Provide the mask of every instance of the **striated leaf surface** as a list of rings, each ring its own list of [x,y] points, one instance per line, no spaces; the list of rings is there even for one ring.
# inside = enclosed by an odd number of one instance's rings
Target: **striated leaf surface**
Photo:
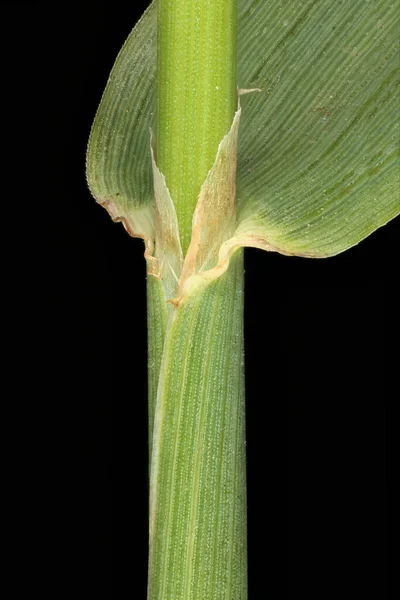
[[[399,136],[399,7],[391,0],[376,2],[319,0],[276,2],[238,0],[238,88],[260,88],[261,92],[242,97],[242,114],[239,138],[237,182],[237,235],[241,239],[258,239],[257,246],[302,256],[321,257],[334,255],[357,243],[400,213]],[[114,219],[128,222],[130,232],[154,239],[154,217],[149,130],[155,121],[156,33],[156,10],[153,2],[129,37],[117,59],[94,123],[88,150],[87,172],[90,189],[98,201],[108,207]]]
[[[329,256],[342,251],[355,244],[400,212],[399,153],[399,6],[390,0],[377,2],[353,1],[310,0],[281,2],[239,2],[239,87],[261,87],[261,93],[244,96],[238,160],[238,193],[240,229],[266,236],[271,245],[288,253],[313,256]]]

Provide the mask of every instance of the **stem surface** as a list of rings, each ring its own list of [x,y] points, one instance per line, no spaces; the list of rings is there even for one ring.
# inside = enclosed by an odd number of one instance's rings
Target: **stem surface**
[[[163,281],[148,276],[149,416],[151,461],[150,484],[150,542],[148,600],[247,600],[247,590],[245,443],[243,345],[243,251],[237,251],[224,275],[193,293],[179,307],[168,306]],[[215,160],[219,144],[231,127],[237,104],[236,73],[236,0],[158,0],[158,94],[157,163],[166,180],[177,213],[182,251],[186,253],[191,239],[193,214],[201,187]]]
[[[200,189],[214,161],[219,143],[230,128],[237,105],[236,74],[236,0],[158,0],[158,59],[157,142],[158,166],[164,175],[177,212],[182,248],[184,255],[191,239],[192,216]]]
[[[159,383],[154,431],[151,476],[150,521],[149,600],[245,600],[247,596],[245,447],[243,349],[243,254],[240,250],[233,258],[228,271],[199,294],[193,294],[184,305],[175,310],[166,336]]]

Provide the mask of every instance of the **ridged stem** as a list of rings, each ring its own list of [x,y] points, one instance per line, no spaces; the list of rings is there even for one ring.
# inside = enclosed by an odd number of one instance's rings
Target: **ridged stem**
[[[245,444],[243,345],[243,253],[238,251],[225,274],[201,290],[193,293],[178,307],[167,306],[163,283],[148,275],[149,397],[151,462],[150,483],[150,542],[148,600],[247,600]],[[166,180],[177,213],[182,250],[185,255],[191,238],[193,213],[201,186],[214,162],[219,144],[231,126],[237,103],[236,80],[236,0],[158,0],[158,32],[157,163]]]
[[[201,292],[192,296],[174,312],[166,336],[160,374],[154,430],[151,472],[150,524],[149,600],[245,600],[247,596],[246,540],[245,428],[244,421],[243,324],[243,263],[241,250],[233,258],[227,272]]]
[[[190,241],[193,212],[200,189],[214,161],[219,143],[231,126],[237,103],[236,78],[236,0],[158,0],[158,35],[157,143],[158,165],[164,175],[177,211],[182,248],[185,254]]]

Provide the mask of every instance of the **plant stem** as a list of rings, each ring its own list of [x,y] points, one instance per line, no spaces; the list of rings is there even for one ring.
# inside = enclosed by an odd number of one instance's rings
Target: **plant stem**
[[[236,77],[236,0],[198,0],[191,2],[184,0],[158,0],[158,61],[157,140],[158,166],[164,175],[177,212],[182,248],[184,255],[191,239],[192,216],[200,189],[214,161],[219,143],[225,134],[229,131],[237,104]]]
[[[193,294],[184,305],[175,310],[166,336],[158,391],[151,476],[150,522],[149,600],[198,600],[203,597],[212,600],[245,600],[247,596],[245,451],[243,349],[243,264],[241,250],[233,258],[228,271],[199,294]]]
[[[246,600],[247,591],[245,448],[243,346],[243,254],[240,250],[232,259],[228,269],[222,276],[191,295],[177,309],[168,304],[163,281],[148,275],[149,409],[151,462],[150,485],[150,543],[148,600]],[[165,177],[177,213],[182,250],[186,253],[192,234],[192,217],[200,189],[215,159],[219,144],[231,126],[237,103],[236,82],[236,0],[158,0],[158,98],[157,163]]]

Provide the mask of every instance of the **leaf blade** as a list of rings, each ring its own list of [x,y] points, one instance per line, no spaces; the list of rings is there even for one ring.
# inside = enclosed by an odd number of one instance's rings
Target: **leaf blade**
[[[262,93],[244,97],[238,171],[239,230],[256,232],[276,248],[288,253],[309,256],[329,256],[347,249],[400,213],[398,165],[398,140],[393,130],[398,104],[396,92],[399,81],[397,28],[399,11],[390,2],[372,3],[336,3],[326,0],[279,4],[247,2],[247,10],[253,13],[243,23],[245,29],[239,49],[239,85],[262,88]],[[263,47],[262,56],[254,49]],[[268,37],[264,24],[268,22]],[[373,30],[379,26],[379,35]]]
[[[377,3],[319,0],[272,3],[255,0],[238,0],[238,84],[240,88],[262,88],[262,93],[244,95],[239,142],[237,183],[238,211],[236,236],[265,238],[265,247],[288,254],[315,257],[332,256],[356,244],[400,213],[399,136],[398,110],[399,62],[398,36],[399,16],[396,5],[389,0]],[[101,202],[111,200],[120,207],[120,214],[130,213],[128,222],[132,223],[138,206],[149,206],[149,220],[152,214],[152,176],[147,127],[154,125],[156,66],[156,8],[153,2],[128,39],[116,62],[113,72],[121,71],[116,80],[111,77],[95,120],[88,151],[88,182],[94,196]],[[118,151],[110,152],[106,142],[113,133],[119,141]],[[123,87],[116,85],[128,68],[131,77]],[[155,234],[148,228],[138,233],[150,239]],[[108,95],[116,97],[105,106],[104,100]],[[140,79],[139,91],[135,84],[135,75]],[[128,118],[123,118],[124,111],[128,110]],[[135,65],[135,52],[140,58]]]
[[[153,202],[153,179],[150,151],[150,129],[154,126],[155,120],[156,32],[156,13],[154,2],[146,11],[134,28],[119,53],[111,72],[92,126],[87,152],[87,181],[92,194],[100,204],[111,199],[118,205],[121,213],[129,213],[140,206]]]

